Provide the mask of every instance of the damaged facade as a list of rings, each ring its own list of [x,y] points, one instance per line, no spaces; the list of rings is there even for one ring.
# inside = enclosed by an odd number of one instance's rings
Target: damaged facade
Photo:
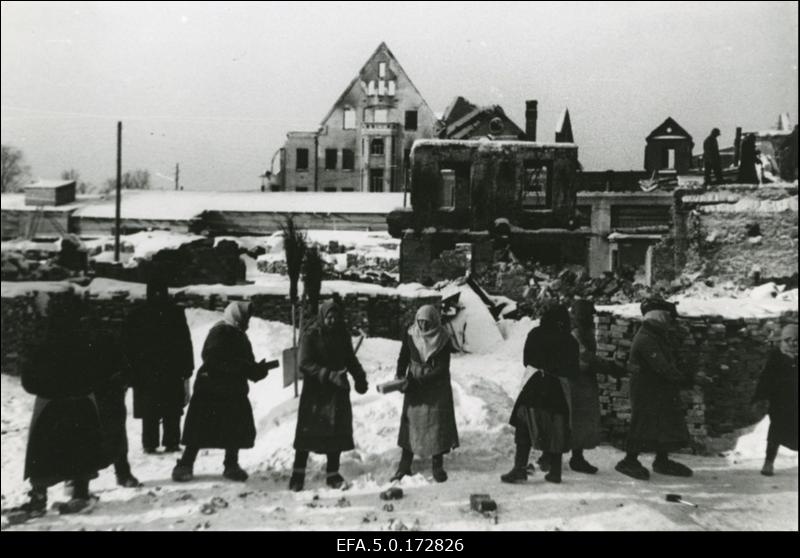
[[[415,143],[412,157],[411,210],[397,210],[388,215],[389,232],[401,240],[400,282],[419,281],[427,284],[449,276],[463,275],[465,271],[479,273],[493,262],[496,245],[504,245],[520,258],[530,254],[554,263],[583,263],[586,258],[590,230],[578,228],[575,219],[576,181],[579,167],[577,146],[569,143],[541,143],[517,141],[472,141],[428,140]],[[455,261],[469,262],[466,270],[457,265],[450,269],[441,269],[443,259],[452,259],[455,251],[461,251],[466,256]]]
[[[270,185],[271,191],[346,192],[403,192],[407,174],[410,150],[415,139],[436,137],[437,119],[422,96],[385,43],[381,43],[324,117],[318,130],[306,132],[288,132],[286,144],[274,157]]]

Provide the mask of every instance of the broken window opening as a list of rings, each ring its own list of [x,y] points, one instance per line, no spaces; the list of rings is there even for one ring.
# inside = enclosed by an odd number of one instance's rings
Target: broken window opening
[[[375,193],[379,193],[384,191],[384,168],[371,168],[369,172],[370,183],[369,184],[370,192]]]
[[[325,170],[336,170],[337,166],[337,149],[325,149]]]
[[[324,187],[323,190],[324,192],[328,192],[328,193],[337,191],[337,188],[335,187]]]
[[[456,179],[456,172],[452,169],[440,169],[441,181],[441,187],[436,194],[434,201],[437,208],[444,209],[452,209],[455,205]]]
[[[383,80],[379,80],[378,85],[378,95],[383,97],[386,93],[386,82]]]
[[[368,95],[375,95],[376,93],[376,89],[375,82],[374,80],[370,80],[368,84]]]
[[[418,112],[415,110],[405,111],[405,129],[411,131],[416,131],[418,126]]]
[[[342,170],[354,170],[355,165],[354,162],[354,151],[350,149],[342,149]]]
[[[753,238],[757,237],[762,236],[761,230],[760,229],[760,225],[757,223],[750,223],[745,226],[746,232],[748,238]]]
[[[394,80],[390,80],[389,82],[388,80],[388,95],[390,96],[394,96],[396,91],[396,84]]]
[[[306,148],[296,148],[296,171],[303,171],[308,170],[309,162],[309,150]]]
[[[373,123],[388,123],[388,109],[382,109],[376,108],[373,112]]]
[[[552,178],[547,164],[540,162],[526,162],[525,167],[523,191],[523,207],[527,209],[542,209],[551,207],[552,188],[551,183]]]

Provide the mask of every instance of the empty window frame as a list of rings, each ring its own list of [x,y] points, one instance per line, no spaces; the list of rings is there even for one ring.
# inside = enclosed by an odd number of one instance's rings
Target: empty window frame
[[[337,188],[335,187],[324,187],[323,190],[324,192],[328,192],[328,193],[337,191]]]
[[[418,127],[418,112],[415,110],[409,110],[405,112],[405,130],[416,131]]]
[[[343,117],[343,129],[356,129],[356,111],[351,107],[345,107]]]
[[[325,149],[325,170],[335,170],[337,167],[337,149]]]
[[[388,95],[390,96],[394,96],[396,91],[396,82],[393,80],[391,80],[387,82],[388,86]]]
[[[386,95],[386,81],[382,80],[378,80],[378,96],[382,96]]]
[[[342,170],[354,170],[355,166],[354,159],[354,151],[350,149],[342,149]]]
[[[436,207],[444,209],[454,208],[455,204],[456,180],[456,172],[452,169],[440,169],[441,181],[441,187],[434,199]]]
[[[368,86],[367,91],[368,95],[375,95],[376,93],[376,84],[374,80],[370,80],[368,84]]]
[[[308,170],[309,166],[309,150],[306,148],[297,148],[296,151],[296,167],[295,167],[297,171],[303,171]]]
[[[308,192],[308,187],[296,187],[295,190],[297,192]]]
[[[523,190],[523,207],[530,209],[546,209],[551,207],[552,201],[551,173],[547,164],[542,162],[535,161],[525,163],[525,168]]]
[[[373,138],[370,142],[370,155],[384,155],[384,142],[383,138]]]
[[[379,193],[384,191],[384,169],[380,168],[374,168],[369,170],[369,191],[375,193]]]
[[[383,79],[386,75],[386,63],[384,62],[380,62],[379,65],[379,77]]]

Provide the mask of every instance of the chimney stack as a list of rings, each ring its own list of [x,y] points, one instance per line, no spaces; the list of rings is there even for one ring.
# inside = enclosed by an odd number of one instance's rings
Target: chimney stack
[[[538,107],[537,109],[538,101],[536,100],[526,100],[525,125],[525,133],[528,141],[536,141],[536,133],[538,113]]]

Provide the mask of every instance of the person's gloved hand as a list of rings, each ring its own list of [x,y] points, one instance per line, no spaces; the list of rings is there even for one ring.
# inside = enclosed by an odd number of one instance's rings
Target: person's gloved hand
[[[328,377],[328,381],[335,386],[344,391],[349,391],[350,387],[349,382],[347,378],[347,369],[342,369],[340,370],[334,370],[330,372]]]
[[[358,394],[365,394],[368,390],[369,385],[366,379],[362,379],[364,380],[356,380],[355,385],[355,389]]]
[[[412,393],[418,390],[420,386],[420,383],[418,379],[414,377],[406,377],[406,382],[404,388],[400,391],[406,393]]]
[[[265,359],[263,359],[256,364],[255,375],[254,373],[253,381],[259,381],[263,379],[268,375],[269,371]]]

